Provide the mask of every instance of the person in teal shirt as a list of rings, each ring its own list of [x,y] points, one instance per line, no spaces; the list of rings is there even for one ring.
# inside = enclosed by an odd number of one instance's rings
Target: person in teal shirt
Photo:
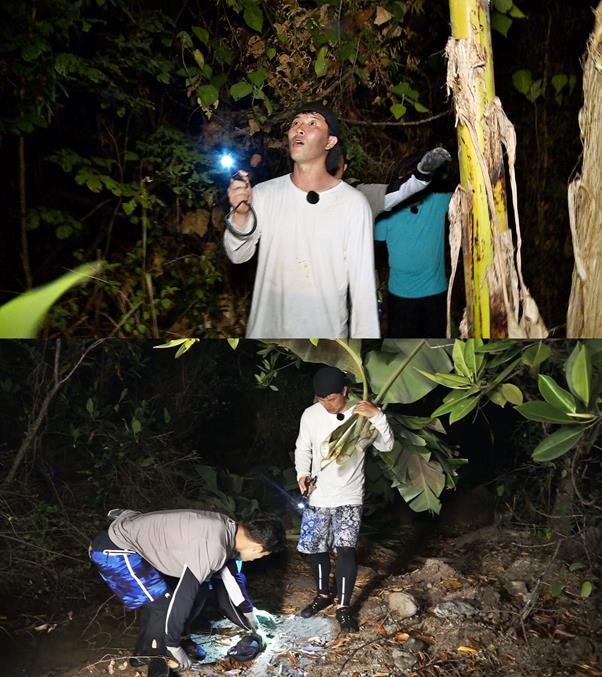
[[[446,192],[439,181],[435,181],[427,189],[404,203],[395,211],[379,219],[376,224],[375,241],[386,243],[389,267],[388,290],[388,336],[394,338],[429,337],[444,337],[446,325],[446,295],[448,282],[445,267],[445,244],[446,216],[452,193]]]

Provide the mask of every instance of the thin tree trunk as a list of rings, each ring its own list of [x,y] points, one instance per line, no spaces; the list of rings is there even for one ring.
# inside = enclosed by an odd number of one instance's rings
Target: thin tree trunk
[[[595,27],[589,39],[583,79],[584,103],[579,115],[583,152],[582,172],[568,187],[569,214],[575,262],[567,319],[567,337],[573,338],[602,336],[602,193],[600,189],[602,182],[602,1],[595,11]]]
[[[25,149],[25,138],[22,133],[18,139],[18,155],[19,177],[19,208],[20,228],[21,250],[21,257],[25,278],[26,289],[31,289],[33,284],[30,266],[29,255],[26,214],[27,210],[26,193],[26,172]]]
[[[448,60],[447,86],[454,99],[458,137],[460,174],[461,183],[453,197],[450,207],[450,245],[457,258],[459,242],[464,252],[466,309],[460,329],[462,337],[546,337],[547,330],[522,278],[520,251],[520,230],[516,198],[516,184],[514,172],[516,141],[514,129],[504,113],[500,100],[495,96],[489,10],[488,0],[450,0],[452,35],[446,49]],[[506,171],[503,158],[504,147],[508,156],[518,246],[515,251],[506,208]],[[454,271],[456,260],[451,264]]]
[[[53,375],[53,384],[39,406],[36,412],[32,412],[32,421],[23,440],[16,454],[12,464],[0,488],[4,490],[12,483],[20,466],[30,449],[41,427],[47,416],[48,410],[55,397],[65,383],[70,379],[89,353],[106,339],[99,339],[89,345],[80,356],[73,367],[61,379],[60,375],[61,339],[56,339]]]

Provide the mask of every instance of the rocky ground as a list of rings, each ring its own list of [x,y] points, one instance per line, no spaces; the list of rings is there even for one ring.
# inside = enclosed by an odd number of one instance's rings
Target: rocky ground
[[[268,647],[255,661],[243,665],[223,656],[237,639],[237,630],[226,621],[218,622],[201,642],[208,651],[207,659],[185,675],[260,677],[270,675],[288,677],[370,677],[464,675],[531,675],[535,677],[602,676],[599,661],[602,628],[597,581],[590,596],[581,596],[585,574],[581,563],[562,561],[553,545],[533,539],[529,533],[487,527],[456,537],[440,536],[407,552],[407,541],[362,542],[359,555],[361,564],[355,597],[360,633],[340,635],[332,607],[309,621],[296,614],[314,595],[307,562],[292,549],[285,569],[254,575],[248,583],[256,605],[273,613],[274,626],[266,629]],[[8,628],[13,656],[7,676],[62,677],[114,675],[144,677],[145,673],[128,667],[127,656],[135,640],[135,617],[110,601],[101,607],[64,618],[35,618],[26,627]]]

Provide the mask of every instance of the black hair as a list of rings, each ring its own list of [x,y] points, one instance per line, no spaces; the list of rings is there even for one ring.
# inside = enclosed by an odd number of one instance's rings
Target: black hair
[[[286,536],[284,527],[281,520],[274,515],[269,514],[257,513],[248,520],[241,523],[251,540],[263,546],[264,551],[272,553],[286,549]]]

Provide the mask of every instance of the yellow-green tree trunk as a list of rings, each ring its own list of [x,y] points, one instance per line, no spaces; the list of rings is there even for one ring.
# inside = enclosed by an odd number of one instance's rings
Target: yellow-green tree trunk
[[[461,184],[454,195],[450,208],[450,239],[452,254],[456,256],[448,297],[448,307],[459,248],[463,251],[466,298],[466,311],[459,330],[463,337],[542,337],[548,334],[537,308],[522,279],[520,255],[520,229],[516,204],[516,187],[514,179],[515,133],[495,94],[488,0],[450,0],[452,34],[447,47],[448,65],[447,86],[453,95],[456,117]],[[508,155],[510,174],[513,186],[514,211],[518,246],[515,252],[512,233],[508,226],[506,202],[506,172],[503,155],[504,146]]]
[[[602,337],[602,195],[601,191],[602,181],[602,1],[595,11],[596,19],[594,29],[589,39],[583,79],[584,104],[579,117],[583,147],[583,159],[581,173],[569,186],[569,211],[575,261],[567,320],[567,337]]]

